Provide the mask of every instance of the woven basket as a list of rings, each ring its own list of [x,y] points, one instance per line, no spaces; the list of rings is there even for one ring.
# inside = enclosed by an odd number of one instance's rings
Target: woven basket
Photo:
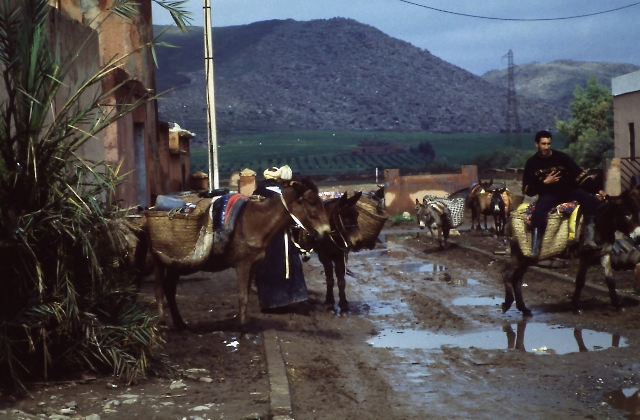
[[[365,248],[370,249],[375,248],[376,239],[377,239],[384,225],[389,218],[389,216],[385,210],[381,208],[379,204],[372,199],[364,195],[356,202],[355,206],[359,213],[358,220],[358,225],[363,238],[363,244]]]
[[[208,209],[213,200],[211,199],[203,199],[196,203],[196,208],[190,213],[173,213],[165,211],[156,211],[150,210],[146,212],[148,230],[153,250],[164,254],[171,259],[180,260],[192,254],[199,238],[202,233],[207,232],[211,233],[213,229],[213,224],[209,216]]]
[[[561,254],[566,248],[568,243],[569,225],[569,219],[568,215],[558,214],[549,214],[547,221],[547,226],[542,240],[539,260],[546,259]],[[511,222],[513,230],[513,234],[517,240],[521,251],[525,254],[531,253],[531,244],[532,238],[530,230],[528,229],[524,211],[516,211],[511,214]]]

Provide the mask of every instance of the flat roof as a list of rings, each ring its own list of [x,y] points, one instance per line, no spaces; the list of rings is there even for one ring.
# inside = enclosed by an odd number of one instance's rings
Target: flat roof
[[[633,92],[640,91],[640,71],[636,71],[628,74],[613,78],[611,84],[612,91],[612,95],[615,96]]]

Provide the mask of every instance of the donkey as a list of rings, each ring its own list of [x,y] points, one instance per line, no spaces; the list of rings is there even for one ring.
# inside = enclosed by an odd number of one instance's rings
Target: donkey
[[[581,313],[579,306],[580,296],[586,280],[586,275],[589,264],[594,258],[598,258],[605,272],[605,280],[608,288],[611,304],[618,310],[622,307],[616,291],[616,287],[611,265],[611,252],[615,239],[616,229],[627,235],[637,242],[640,238],[640,187],[635,187],[624,192],[619,197],[607,197],[606,201],[599,206],[595,224],[596,236],[596,243],[602,246],[602,250],[585,250],[581,249],[583,235],[580,235],[579,262],[579,268],[576,276],[574,293],[571,302],[575,313]],[[505,300],[502,304],[503,313],[508,311],[515,299],[517,309],[526,317],[532,316],[532,312],[525,306],[522,294],[522,283],[523,277],[528,267],[537,262],[524,256],[513,233],[511,223],[507,228],[507,233],[511,240],[511,251],[512,259],[502,272],[505,289]]]
[[[491,213],[487,205],[487,198],[490,193],[489,190],[494,181],[492,179],[484,183],[479,180],[478,184],[471,188],[468,198],[468,205],[471,209],[471,229],[481,230],[480,220],[480,216],[484,215],[484,229],[487,230],[487,216]],[[477,223],[474,225],[474,221]]]
[[[494,220],[495,232],[496,236],[504,236],[505,230],[506,219],[508,210],[504,200],[503,195],[507,188],[500,188],[502,189],[497,189],[491,192],[489,199],[489,206],[488,208],[492,215]]]
[[[451,228],[451,223],[445,212],[447,207],[442,203],[434,201],[429,201],[425,198],[421,204],[416,197],[416,208],[417,218],[420,229],[428,227],[435,242],[437,230],[437,239],[440,249],[445,249]]]
[[[341,198],[324,201],[325,211],[329,216],[331,232],[323,237],[317,244],[316,249],[318,257],[324,268],[326,280],[326,294],[325,305],[333,308],[335,301],[333,290],[334,286],[334,270],[339,293],[339,308],[343,311],[348,311],[349,307],[345,292],[348,252],[357,251],[363,247],[363,240],[358,224],[358,210],[354,207],[356,203],[362,196],[362,192],[358,192],[349,198],[346,192]]]
[[[162,260],[160,255],[154,251],[156,266],[156,302],[158,306],[159,318],[163,318],[162,303],[163,295],[166,297],[175,329],[185,329],[186,325],[179,313],[175,297],[177,285],[180,276],[200,271],[216,272],[235,267],[238,284],[239,322],[243,328],[246,323],[246,315],[249,290],[254,280],[257,264],[264,259],[267,246],[276,233],[295,221],[313,236],[320,238],[330,231],[329,221],[315,184],[309,180],[302,180],[283,190],[282,195],[275,195],[261,202],[248,200],[235,225],[230,241],[223,254],[215,254],[210,250],[203,263],[196,267],[173,264]],[[153,251],[153,241],[150,244]]]

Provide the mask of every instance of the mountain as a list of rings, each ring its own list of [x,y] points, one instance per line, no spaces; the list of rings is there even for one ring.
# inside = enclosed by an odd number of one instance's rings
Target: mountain
[[[446,132],[498,132],[504,128],[507,102],[505,89],[478,76],[435,57],[430,52],[389,36],[374,27],[343,18],[310,21],[278,20],[258,22],[247,25],[218,28],[213,29],[215,82],[216,119],[218,130],[222,133],[237,131],[267,131],[297,129],[381,130]],[[160,39],[181,48],[158,48],[157,89],[161,92],[170,88],[176,89],[161,99],[159,106],[160,117],[195,132],[200,140],[206,139],[206,107],[202,27],[191,27],[188,33],[182,33],[175,28],[168,28]],[[554,127],[554,118],[566,119],[570,116],[567,105],[518,95],[519,119],[523,129],[532,131]],[[156,33],[165,28],[155,27]]]
[[[624,63],[596,62],[586,62],[567,60],[559,60],[548,63],[536,63],[522,64],[515,67],[514,72],[514,83],[517,96],[524,96],[532,98],[538,98],[561,103],[568,106],[573,99],[573,92],[576,86],[586,87],[589,78],[595,76],[599,84],[611,88],[611,79],[615,77],[640,70],[640,66]],[[487,81],[499,85],[505,90],[508,85],[508,69],[490,71],[480,76]]]

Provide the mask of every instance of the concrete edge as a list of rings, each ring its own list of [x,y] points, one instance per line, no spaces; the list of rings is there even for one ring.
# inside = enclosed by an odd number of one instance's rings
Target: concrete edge
[[[287,420],[292,419],[292,406],[288,379],[285,365],[278,339],[277,331],[273,329],[269,329],[263,333],[270,389],[270,416],[275,420]]]
[[[575,278],[543,268],[535,266],[531,266],[529,269],[570,283],[575,284]],[[460,244],[456,244],[458,247],[483,254],[490,257],[498,259],[508,259],[509,257],[495,254],[491,252],[483,250],[470,246]],[[625,299],[629,299],[634,301],[640,303],[640,296],[638,296],[618,291],[617,292],[618,296]],[[589,288],[607,294],[609,293],[608,288],[597,285],[586,283],[584,288]]]

